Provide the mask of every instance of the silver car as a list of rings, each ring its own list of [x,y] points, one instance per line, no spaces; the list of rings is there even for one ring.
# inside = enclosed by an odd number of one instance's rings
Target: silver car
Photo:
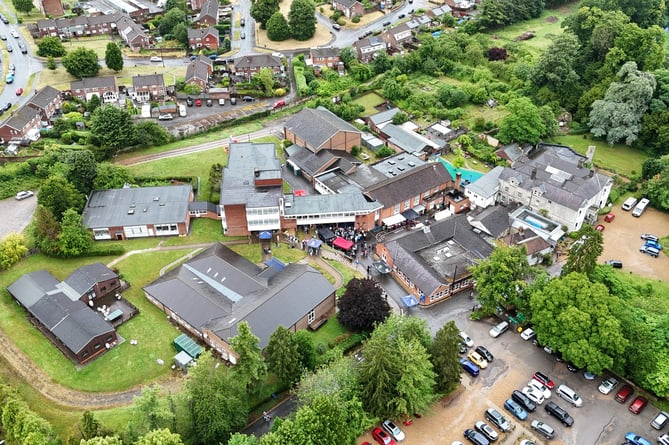
[[[396,441],[400,442],[405,439],[405,435],[403,431],[395,424],[391,420],[387,419],[382,422],[382,426],[384,430],[390,434]]]
[[[610,393],[618,384],[619,383],[617,379],[613,377],[609,377],[603,381],[598,388],[599,392],[606,395]]]
[[[555,433],[554,429],[549,425],[542,422],[538,420],[533,420],[531,423],[531,427],[536,431],[541,434],[548,439],[552,439],[554,437]]]

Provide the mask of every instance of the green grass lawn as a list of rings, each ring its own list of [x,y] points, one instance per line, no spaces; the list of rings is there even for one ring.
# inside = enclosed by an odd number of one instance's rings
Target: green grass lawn
[[[325,259],[328,263],[338,271],[342,276],[344,285],[337,290],[337,296],[341,296],[345,291],[345,285],[353,278],[364,278],[364,274],[361,273],[337,261]]]
[[[339,336],[346,333],[347,329],[342,325],[339,322],[335,316],[333,316],[324,324],[316,331],[309,331],[312,335],[314,345],[322,344],[326,346],[333,341]]]
[[[363,112],[364,115],[370,115],[374,114],[378,112],[375,107],[381,104],[385,103],[385,99],[381,96],[375,93],[368,93],[359,97],[352,101],[353,103],[361,105],[365,108]]]

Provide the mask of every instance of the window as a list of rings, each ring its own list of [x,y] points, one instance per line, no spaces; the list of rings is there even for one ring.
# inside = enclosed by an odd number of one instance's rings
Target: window
[[[398,214],[400,211],[400,204],[398,203],[399,204],[395,204],[393,208],[393,215]]]
[[[94,349],[97,350],[101,348],[101,344],[100,343],[96,343],[98,344],[95,344]]]
[[[309,324],[313,323],[315,320],[315,312],[316,311],[312,310],[307,314],[308,324]]]
[[[82,357],[86,357],[90,354],[89,353],[86,349],[84,352],[83,350]]]
[[[111,342],[113,340],[113,336],[111,335],[110,335],[106,338],[106,342]]]
[[[404,209],[407,209],[411,207],[411,204],[410,199],[407,199],[404,203]]]

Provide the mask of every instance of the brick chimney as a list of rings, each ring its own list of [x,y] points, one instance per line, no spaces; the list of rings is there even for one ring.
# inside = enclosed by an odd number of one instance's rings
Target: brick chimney
[[[455,190],[459,190],[461,185],[462,174],[461,172],[457,172],[456,175],[455,187],[454,188]]]

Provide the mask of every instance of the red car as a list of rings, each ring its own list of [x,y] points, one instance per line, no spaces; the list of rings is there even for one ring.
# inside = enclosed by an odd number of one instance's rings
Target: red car
[[[200,107],[202,106],[202,100],[198,98],[198,99],[195,100],[195,106]]]
[[[16,90],[16,95],[18,96],[22,95],[23,91],[23,89],[24,88],[20,87]]]
[[[595,226],[595,230],[602,232],[605,230],[605,226],[602,224],[598,224]]]
[[[608,223],[612,222],[615,218],[615,214],[613,213],[609,213],[605,216],[604,221]]]
[[[379,444],[384,445],[396,445],[396,442],[391,438],[389,434],[377,426],[373,431],[372,434],[373,437]]]
[[[639,396],[630,404],[629,409],[630,411],[635,414],[639,414],[645,407],[648,403],[647,399],[641,396]]]
[[[552,390],[554,389],[554,382],[545,374],[541,372],[538,371],[533,374],[533,379],[541,383],[549,389]]]
[[[625,403],[633,393],[633,389],[631,385],[626,384],[617,392],[615,396],[615,400],[620,403]]]

